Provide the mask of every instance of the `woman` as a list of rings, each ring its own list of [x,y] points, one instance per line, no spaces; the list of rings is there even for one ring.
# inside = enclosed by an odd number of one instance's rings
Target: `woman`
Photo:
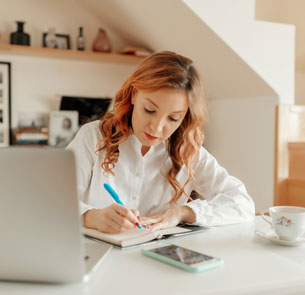
[[[210,226],[234,223],[252,220],[254,215],[254,205],[243,184],[237,179],[229,175],[202,146],[204,134],[205,112],[203,92],[199,76],[191,60],[175,53],[166,51],[156,53],[146,58],[136,70],[125,82],[115,96],[113,111],[107,114],[99,121],[92,122],[83,126],[69,146],[76,154],[78,177],[78,188],[84,225],[108,233],[117,233],[132,229],[139,224],[152,226],[156,230],[175,226],[181,222]],[[116,204],[103,187],[104,182],[110,184],[118,194],[126,207]],[[191,200],[189,196],[193,189],[201,195],[203,199]]]

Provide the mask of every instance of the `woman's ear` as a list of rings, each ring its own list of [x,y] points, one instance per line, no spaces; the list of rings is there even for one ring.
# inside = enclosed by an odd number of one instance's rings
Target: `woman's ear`
[[[131,104],[134,105],[136,100],[136,93],[133,93],[131,99]]]
[[[135,100],[137,92],[135,88],[133,88],[132,93],[131,100],[131,104],[134,105],[135,104]]]

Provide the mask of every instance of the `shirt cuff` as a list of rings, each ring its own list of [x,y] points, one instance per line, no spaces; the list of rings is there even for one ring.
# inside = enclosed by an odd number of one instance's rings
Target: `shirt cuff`
[[[80,215],[82,215],[88,211],[88,210],[95,209],[95,207],[94,207],[82,202],[80,202],[79,211],[80,211]]]
[[[196,217],[196,221],[192,224],[202,226],[214,226],[225,225],[243,222],[253,221],[254,217],[254,206],[251,201],[249,204],[247,201],[241,200],[231,203],[221,205],[223,206],[218,206],[205,200],[196,199],[184,205],[192,209],[194,212]]]
[[[214,218],[213,214],[209,215],[208,212],[210,210],[209,205],[208,205],[206,200],[200,200],[198,199],[185,204],[185,206],[186,206],[192,209],[195,214],[195,222],[191,223],[194,225],[203,226],[209,226],[213,224],[213,220]]]

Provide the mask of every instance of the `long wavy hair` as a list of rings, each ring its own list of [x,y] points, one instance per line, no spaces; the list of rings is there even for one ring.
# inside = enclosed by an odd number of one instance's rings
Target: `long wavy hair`
[[[116,94],[114,100],[114,109],[101,118],[100,130],[103,136],[97,144],[97,152],[104,151],[105,155],[102,165],[104,172],[114,175],[112,170],[117,162],[119,155],[119,151],[118,146],[126,140],[130,134],[132,128],[131,119],[133,108],[131,101],[132,97],[138,91],[149,92],[153,92],[163,88],[170,88],[182,90],[187,94],[188,102],[188,110],[182,122],[175,132],[168,139],[168,153],[173,165],[168,172],[167,177],[174,190],[174,195],[170,202],[171,204],[176,203],[179,198],[185,193],[184,188],[195,176],[193,167],[198,157],[200,147],[203,143],[204,135],[203,128],[206,121],[206,110],[203,89],[199,75],[193,64],[192,60],[170,51],[161,51],[153,54],[147,57],[127,79]],[[181,184],[175,179],[184,164],[188,172],[188,178],[184,184]]]

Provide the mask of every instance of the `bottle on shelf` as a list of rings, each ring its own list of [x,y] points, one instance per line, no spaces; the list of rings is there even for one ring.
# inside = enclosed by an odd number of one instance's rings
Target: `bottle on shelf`
[[[86,44],[85,40],[86,41],[84,36],[83,33],[83,27],[80,27],[79,30],[79,35],[77,36],[76,49],[79,50],[85,50],[85,42]]]
[[[14,44],[21,45],[30,46],[30,35],[24,32],[23,30],[24,24],[26,22],[20,21],[16,21],[17,25],[17,31],[10,34],[10,44]]]
[[[48,31],[45,38],[45,46],[48,48],[57,48],[57,42],[56,38],[55,29],[54,27],[50,27],[48,30]]]

